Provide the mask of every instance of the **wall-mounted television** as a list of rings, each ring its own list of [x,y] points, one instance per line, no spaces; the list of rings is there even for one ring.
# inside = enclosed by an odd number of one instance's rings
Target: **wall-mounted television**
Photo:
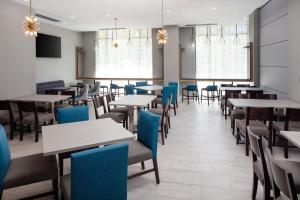
[[[36,38],[36,57],[53,58],[61,58],[61,38],[56,36],[49,35],[40,33],[38,33],[38,35]]]

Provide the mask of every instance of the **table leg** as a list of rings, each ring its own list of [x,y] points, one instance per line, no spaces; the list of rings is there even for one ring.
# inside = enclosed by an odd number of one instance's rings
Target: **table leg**
[[[130,106],[128,108],[129,127],[128,126],[129,131],[133,132],[134,130],[134,107]]]

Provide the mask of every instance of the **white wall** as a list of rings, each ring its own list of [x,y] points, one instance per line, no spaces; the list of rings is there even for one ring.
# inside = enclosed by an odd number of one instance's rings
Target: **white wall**
[[[28,14],[28,10],[21,6],[8,0],[0,0],[0,23],[1,27],[0,38],[0,99],[4,99],[32,93],[36,92],[35,91],[35,85],[36,81],[35,70],[36,69],[35,62],[35,49],[34,38],[30,37],[25,37],[24,32],[22,28],[22,23],[24,19],[24,16]]]
[[[61,52],[62,58],[36,58],[36,82],[42,82],[58,80],[64,80],[66,84],[68,84],[75,81],[76,77],[76,47],[82,45],[82,37],[81,33],[65,29],[45,23],[41,23],[40,32],[46,34],[53,35],[61,37]]]
[[[294,100],[300,102],[300,54],[299,56],[300,48],[300,36],[299,38],[300,28],[299,24],[300,16],[300,1],[298,0],[289,0],[289,25],[290,23],[289,30],[289,42],[290,40],[289,47],[289,97]]]

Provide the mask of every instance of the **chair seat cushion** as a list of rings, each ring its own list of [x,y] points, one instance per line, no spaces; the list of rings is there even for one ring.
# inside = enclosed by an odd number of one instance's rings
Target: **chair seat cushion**
[[[8,112],[9,111],[1,113],[0,114],[0,123],[10,123],[10,116]],[[20,121],[19,120],[19,113],[17,112],[13,112],[13,114],[14,122]]]
[[[61,189],[65,200],[70,200],[71,198],[71,176],[70,174],[68,175],[62,176],[61,179]]]
[[[269,132],[268,128],[263,122],[254,120],[250,120],[249,122],[249,126],[251,130],[253,133],[262,136],[266,136],[266,138],[269,134]],[[239,130],[239,134],[240,133],[244,136],[245,136],[246,130],[246,120],[244,119],[240,120],[236,120],[236,126]]]
[[[127,113],[128,112],[128,108],[126,107],[117,107],[115,108],[111,108],[111,112]]]
[[[291,122],[293,121],[289,122],[289,131],[299,131],[300,129],[300,123],[298,122]],[[275,121],[277,122],[273,122],[273,128],[278,132],[282,131],[283,129],[284,131],[284,122],[279,122]]]
[[[108,118],[110,118],[114,120],[115,122],[120,123],[124,120],[124,115],[123,113],[119,113],[115,112],[115,113],[113,112],[109,112],[111,113],[105,113],[99,116],[99,119]]]
[[[231,118],[234,119],[244,119],[245,115],[245,113],[244,109],[233,109],[235,110],[231,110]]]
[[[54,115],[51,113],[42,113],[40,112],[38,113],[39,123],[42,124],[45,122],[47,122],[54,119]],[[35,124],[35,117],[33,113],[29,114],[29,115],[24,117],[23,119],[23,123],[28,124]]]
[[[144,145],[138,141],[137,140],[133,140],[128,142],[129,147],[128,154],[128,165],[130,165],[144,161],[151,159],[152,159],[152,154],[151,150]]]
[[[57,160],[55,156],[45,156],[42,154],[34,154],[36,155],[31,155],[19,158],[12,159],[9,166],[8,171],[4,179],[4,188],[10,188],[39,182],[58,178]]]
[[[148,110],[153,113],[158,115],[162,115],[163,113],[163,109],[161,108],[152,108]]]

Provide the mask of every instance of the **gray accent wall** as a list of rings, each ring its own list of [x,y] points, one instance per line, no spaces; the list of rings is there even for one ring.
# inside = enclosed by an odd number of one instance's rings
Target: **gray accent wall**
[[[289,44],[288,29],[288,0],[273,0],[266,4],[260,11],[260,24],[259,29],[260,41],[259,45],[260,61],[260,85],[270,92],[277,93],[279,96],[279,98],[287,98],[289,89],[288,77],[289,71],[289,57],[288,48]]]
[[[83,32],[82,35],[82,46],[84,50],[83,57],[83,66],[82,64],[83,69],[81,70],[82,74],[79,74],[79,76],[84,77],[95,77],[96,69],[96,52],[94,47],[94,43],[96,38],[96,32]]]

